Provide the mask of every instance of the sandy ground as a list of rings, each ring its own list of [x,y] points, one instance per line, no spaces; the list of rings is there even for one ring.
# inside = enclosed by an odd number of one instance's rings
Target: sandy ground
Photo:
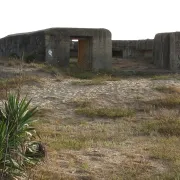
[[[45,109],[52,109],[54,113],[50,115],[52,119],[61,119],[61,121],[65,121],[66,119],[81,118],[74,114],[74,107],[70,104],[76,100],[90,100],[95,107],[138,107],[137,101],[140,100],[146,101],[158,98],[162,95],[160,92],[154,90],[154,87],[162,85],[171,85],[180,86],[180,81],[176,79],[166,80],[153,80],[150,78],[145,78],[141,77],[135,78],[121,79],[118,81],[107,81],[105,84],[99,85],[84,86],[80,85],[73,85],[72,82],[80,80],[71,78],[63,79],[59,82],[55,77],[43,72],[37,71],[33,68],[25,68],[24,70],[26,74],[36,74],[41,78],[41,82],[38,84],[24,85],[22,89],[22,94],[26,95],[27,94],[29,98],[32,98],[32,104]],[[63,150],[54,154],[54,152],[49,154],[45,165],[42,166],[47,167],[47,172],[54,172],[59,178],[58,174],[63,174],[61,178],[68,176],[68,179],[114,179],[118,179],[118,169],[122,167],[125,169],[133,164],[133,168],[141,166],[140,171],[143,171],[143,167],[148,167],[150,174],[151,171],[160,173],[166,170],[166,166],[160,161],[150,159],[145,148],[151,146],[147,140],[146,144],[146,137],[132,137],[124,139],[121,144],[121,148],[93,147],[80,150]],[[9,77],[13,77],[20,72],[17,68],[0,65],[0,78]],[[90,124],[92,124],[103,121],[102,117],[101,118],[90,119]],[[135,118],[135,122],[146,117],[142,117],[142,113],[138,112]],[[121,66],[121,63],[117,63],[116,66]],[[111,121],[111,119],[106,119],[105,122]],[[56,161],[52,160],[55,155]],[[127,175],[130,171],[126,171]]]

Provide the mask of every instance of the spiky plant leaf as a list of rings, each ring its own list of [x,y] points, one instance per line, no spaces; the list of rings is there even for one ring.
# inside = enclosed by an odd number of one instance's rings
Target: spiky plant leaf
[[[34,137],[36,132],[35,133],[35,128],[34,128],[29,125],[33,122],[32,118],[37,111],[37,107],[29,109],[29,107],[31,100],[27,101],[27,97],[23,98],[20,100],[18,96],[11,94],[9,94],[8,98],[4,105],[4,109],[0,109],[0,171],[3,171],[12,175],[22,175],[26,164],[31,164],[31,165],[37,162],[37,157],[29,157],[26,151],[31,148],[32,137]]]

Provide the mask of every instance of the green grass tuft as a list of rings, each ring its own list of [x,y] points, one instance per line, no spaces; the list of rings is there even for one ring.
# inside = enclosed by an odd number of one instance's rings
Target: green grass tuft
[[[180,124],[179,113],[173,111],[167,110],[162,110],[164,111],[160,111],[155,117],[154,116],[155,120],[151,120],[147,121],[143,124],[142,131],[146,134],[150,135],[151,134],[158,134],[162,136],[180,136]]]
[[[154,77],[153,75],[151,79],[154,80],[168,80],[172,78],[172,76],[168,75],[154,75]]]
[[[75,110],[76,113],[80,115],[84,115],[88,117],[107,117],[111,118],[124,117],[130,117],[134,115],[135,113],[134,111],[130,109],[114,108],[92,108],[88,107],[86,108],[79,108]]]
[[[146,103],[151,105],[157,108],[176,108],[180,106],[180,96],[176,95],[169,95],[164,98],[160,98],[156,99],[146,102]]]
[[[106,82],[100,79],[93,79],[93,80],[79,81],[74,81],[73,80],[72,85],[88,86],[95,85],[104,85],[105,83]]]
[[[172,86],[167,86],[161,85],[163,86],[158,86],[154,88],[156,90],[160,92],[165,93],[174,94],[172,93],[179,94],[180,92],[180,87]]]

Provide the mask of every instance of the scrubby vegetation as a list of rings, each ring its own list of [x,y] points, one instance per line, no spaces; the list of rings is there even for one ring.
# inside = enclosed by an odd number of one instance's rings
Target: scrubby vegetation
[[[39,152],[39,146],[41,146],[41,143],[35,140],[36,133],[35,128],[31,126],[33,120],[32,118],[36,112],[37,108],[33,108],[29,109],[30,101],[25,101],[28,99],[24,98],[21,99],[17,96],[9,93],[7,101],[5,101],[4,106],[0,111],[0,175],[1,179],[7,178],[8,179],[18,176],[26,176],[26,169],[32,165],[36,164],[39,160],[39,158],[44,156],[43,152]]]
[[[0,125],[1,146],[0,153],[0,172],[8,180],[12,177],[24,176],[28,179],[35,180],[51,180],[58,179],[67,180],[71,179],[75,180],[80,179],[106,179],[110,180],[119,179],[151,180],[172,179],[180,179],[180,160],[179,156],[180,152],[180,113],[179,109],[180,105],[179,74],[160,75],[156,75],[144,72],[128,71],[115,69],[111,72],[91,72],[80,70],[73,63],[67,68],[59,68],[39,63],[24,63],[23,68],[31,69],[35,70],[33,74],[15,74],[18,76],[13,76],[1,78],[0,83],[0,97],[4,100],[5,104],[0,104],[1,108]],[[41,141],[46,143],[48,157],[45,162],[37,166],[33,166],[45,155],[44,147],[39,141],[38,134],[41,134]],[[29,98],[33,98],[32,106],[29,105],[31,101],[27,101],[28,98],[19,98],[20,96],[8,95],[9,91],[16,92],[22,90],[18,95],[28,94]],[[18,66],[11,61],[0,64],[9,69]],[[31,107],[35,104],[41,105],[38,110]],[[9,137],[6,132],[2,128],[9,130]],[[40,79],[36,73],[42,75]]]
[[[134,111],[130,109],[120,108],[96,108],[89,107],[85,108],[79,108],[74,111],[78,114],[84,115],[90,117],[100,117],[109,118],[126,117],[130,117],[134,115],[135,113]]]

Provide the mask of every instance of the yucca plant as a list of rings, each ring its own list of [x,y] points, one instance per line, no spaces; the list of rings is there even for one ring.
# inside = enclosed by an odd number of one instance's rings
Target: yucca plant
[[[0,176],[7,175],[10,177],[23,175],[25,169],[28,164],[34,164],[38,157],[33,157],[32,155],[37,149],[33,145],[39,142],[33,141],[36,134],[35,129],[29,125],[33,122],[32,117],[37,112],[37,107],[29,109],[29,107],[31,100],[27,101],[26,97],[21,99],[17,96],[9,93],[7,101],[4,103],[4,107],[0,111]],[[28,155],[31,154],[31,156]]]

